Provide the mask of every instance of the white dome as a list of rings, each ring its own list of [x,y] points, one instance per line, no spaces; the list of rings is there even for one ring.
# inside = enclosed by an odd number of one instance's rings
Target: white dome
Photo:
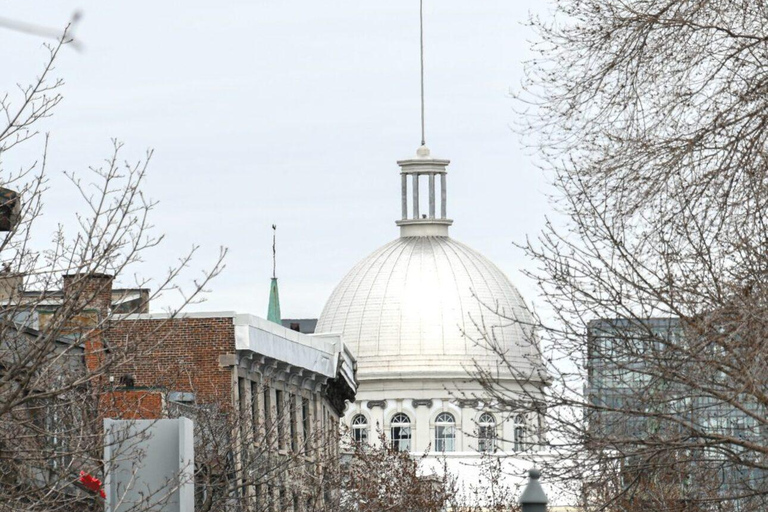
[[[382,247],[356,265],[337,286],[324,308],[317,325],[317,333],[340,333],[358,360],[359,380],[413,378],[446,378],[465,377],[475,361],[485,367],[495,367],[499,357],[476,342],[483,331],[490,333],[517,370],[527,372],[540,365],[539,353],[532,345],[532,317],[519,293],[500,269],[479,253],[446,236],[403,236]]]

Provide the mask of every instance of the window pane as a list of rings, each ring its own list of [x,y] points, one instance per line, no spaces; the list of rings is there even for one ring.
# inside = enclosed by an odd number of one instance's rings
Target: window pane
[[[355,427],[353,430],[353,437],[356,442],[362,443],[367,441],[368,437],[368,432],[367,427]]]
[[[391,440],[393,449],[399,451],[406,451],[410,449],[410,442],[411,438],[410,427],[404,426],[393,425],[391,429]]]
[[[361,414],[357,414],[352,420],[352,436],[354,441],[360,443],[367,442],[368,438],[368,422],[366,417]]]
[[[514,451],[523,451],[524,447],[524,427],[516,427],[514,430]]]
[[[495,452],[496,425],[496,421],[493,415],[489,413],[483,413],[479,418],[477,430],[478,444],[478,451],[483,452]]]
[[[410,425],[410,419],[406,414],[398,413],[392,418],[390,436],[393,450],[404,451],[410,450],[410,442],[411,438]]]
[[[435,447],[436,451],[441,452],[454,451],[455,447],[455,431],[453,426],[437,425],[435,431]]]

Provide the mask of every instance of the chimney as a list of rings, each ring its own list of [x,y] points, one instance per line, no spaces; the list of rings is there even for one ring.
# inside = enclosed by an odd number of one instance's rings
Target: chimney
[[[111,305],[113,277],[111,275],[96,273],[80,273],[63,275],[63,307],[71,309],[68,329],[71,333],[79,334],[84,347],[86,367],[92,372],[101,372],[105,363],[105,349],[102,330],[98,326],[109,314]]]
[[[4,266],[0,272],[0,307],[18,303],[23,289],[23,277],[21,274],[11,272],[9,266]]]
[[[114,278],[111,275],[99,273],[81,273],[77,274],[67,274],[63,276],[63,284],[62,289],[64,297],[64,302],[75,301],[76,307],[85,310],[95,310],[103,320],[108,315],[112,304],[112,286]]]

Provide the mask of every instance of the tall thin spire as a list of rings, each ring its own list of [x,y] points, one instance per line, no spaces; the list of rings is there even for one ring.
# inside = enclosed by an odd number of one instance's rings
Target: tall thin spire
[[[425,105],[424,82],[424,41],[423,18],[423,0],[420,0],[419,21],[420,19],[420,84],[421,88],[420,92],[421,108],[421,146],[425,146]]]
[[[276,231],[277,227],[276,224],[272,224],[273,234],[273,242],[272,246],[273,260],[273,268],[272,279],[276,279]]]
[[[282,321],[280,307],[279,293],[276,272],[276,231],[277,227],[274,223],[272,226],[273,232],[273,243],[272,247],[273,257],[273,271],[271,281],[267,319],[272,322],[282,325]]]

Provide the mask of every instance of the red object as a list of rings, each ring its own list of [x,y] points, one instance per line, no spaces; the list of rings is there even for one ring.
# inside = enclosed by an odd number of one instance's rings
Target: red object
[[[79,481],[88,489],[94,492],[98,492],[102,498],[106,498],[105,492],[102,487],[102,482],[97,478],[81,470]]]

